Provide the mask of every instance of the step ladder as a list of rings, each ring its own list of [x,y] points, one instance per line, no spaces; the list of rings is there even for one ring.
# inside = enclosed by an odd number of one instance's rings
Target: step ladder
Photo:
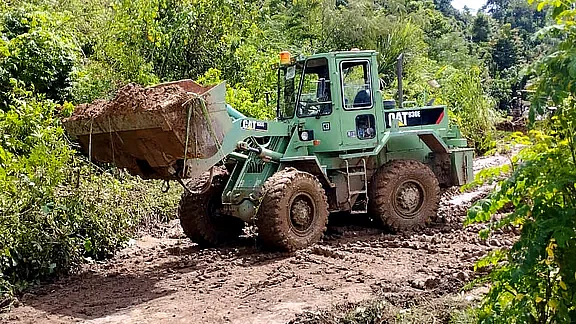
[[[365,158],[361,158],[362,163],[360,166],[362,170],[354,172],[350,172],[350,166],[348,160],[344,160],[346,164],[347,185],[348,191],[348,203],[350,207],[351,214],[356,214],[367,213],[368,209],[368,192],[367,194],[368,186],[367,167]],[[357,195],[360,194],[364,194],[366,198],[364,208],[360,209],[353,209],[354,205],[352,204],[351,199],[353,195]],[[358,190],[351,190],[350,181],[351,177],[363,177],[363,181],[364,185],[362,189]],[[354,167],[357,168],[358,166]]]

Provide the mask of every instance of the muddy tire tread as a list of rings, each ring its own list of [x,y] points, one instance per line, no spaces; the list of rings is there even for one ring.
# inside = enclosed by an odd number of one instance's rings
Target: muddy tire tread
[[[416,230],[427,225],[431,219],[435,218],[439,206],[440,194],[438,179],[430,168],[426,165],[418,161],[412,160],[393,160],[383,165],[373,176],[369,186],[370,194],[370,204],[369,209],[371,214],[379,216],[382,222],[391,229],[395,231],[412,230]],[[429,198],[425,200],[420,213],[413,220],[407,220],[396,214],[391,202],[394,185],[400,179],[409,177],[407,176],[415,177],[421,182]]]
[[[181,226],[186,236],[202,247],[213,247],[237,240],[243,229],[244,225],[243,221],[231,216],[223,217],[217,225],[213,224],[209,218],[207,209],[210,199],[215,195],[220,195],[225,185],[228,178],[228,172],[223,168],[217,168],[214,172],[214,176],[212,184],[210,188],[206,193],[200,194],[192,194],[185,190],[180,201],[178,211]],[[208,176],[207,174],[199,179],[191,181],[185,185],[193,191],[199,191],[203,186]]]
[[[322,186],[316,177],[306,172],[299,171],[293,168],[288,168],[278,172],[269,178],[263,186],[262,191],[263,197],[256,220],[259,238],[264,248],[271,249],[276,249],[284,251],[294,251],[303,248],[319,241],[325,232],[328,219],[328,204],[326,195]],[[317,192],[317,196],[311,195],[314,199],[319,212],[318,217],[318,222],[314,223],[313,234],[307,237],[296,237],[290,234],[290,225],[285,221],[290,218],[285,213],[289,211],[287,206],[281,206],[283,199],[287,193],[293,192],[293,187],[295,183],[300,183],[307,182],[313,186]]]

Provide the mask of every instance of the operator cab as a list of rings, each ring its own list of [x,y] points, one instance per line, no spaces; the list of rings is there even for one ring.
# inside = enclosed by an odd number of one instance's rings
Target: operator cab
[[[378,139],[378,131],[383,131],[383,118],[377,111],[383,111],[381,96],[373,87],[378,84],[376,51],[348,51],[313,55],[305,59],[299,60],[287,59],[282,61],[278,73],[278,120],[296,120],[299,126],[312,135],[303,140],[316,140],[318,145],[308,148],[312,152],[332,152],[374,148]]]

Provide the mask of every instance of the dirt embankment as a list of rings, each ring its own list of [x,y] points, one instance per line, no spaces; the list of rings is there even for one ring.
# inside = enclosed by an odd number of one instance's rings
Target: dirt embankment
[[[293,254],[267,253],[258,248],[253,238],[246,237],[239,245],[216,249],[200,249],[183,237],[176,223],[166,230],[163,238],[145,237],[120,253],[110,262],[90,265],[79,275],[60,280],[27,294],[22,298],[21,306],[0,317],[0,322],[33,323],[158,323],[288,323],[321,323],[305,319],[319,309],[378,298],[400,308],[409,307],[425,299],[434,298],[457,292],[463,285],[477,275],[473,270],[473,263],[489,251],[502,246],[510,246],[516,237],[512,232],[499,232],[485,242],[476,235],[483,225],[461,227],[466,211],[472,202],[486,195],[489,189],[485,187],[462,195],[456,188],[443,193],[438,220],[421,233],[392,234],[378,228],[366,217],[361,218],[340,214],[331,219],[329,229],[323,242]],[[492,159],[477,161],[488,165],[501,163]]]

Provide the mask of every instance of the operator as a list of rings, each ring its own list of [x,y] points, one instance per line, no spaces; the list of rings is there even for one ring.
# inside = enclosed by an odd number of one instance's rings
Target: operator
[[[362,89],[356,94],[354,101],[354,107],[365,107],[370,106],[371,102],[371,97],[370,93],[368,89],[367,90],[368,86],[364,85]]]

